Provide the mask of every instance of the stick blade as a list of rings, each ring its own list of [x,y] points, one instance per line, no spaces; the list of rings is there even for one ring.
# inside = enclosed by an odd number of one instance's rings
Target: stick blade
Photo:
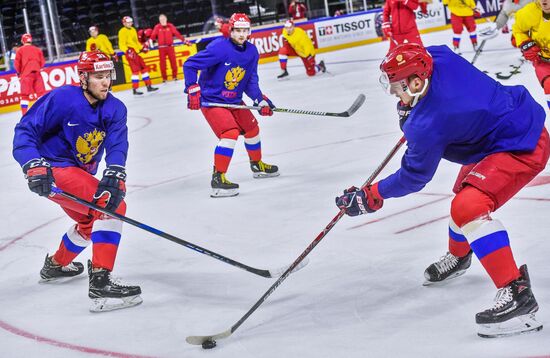
[[[231,329],[229,329],[219,334],[208,336],[190,336],[186,337],[186,341],[188,344],[195,345],[202,345],[205,341],[209,340],[213,340],[215,341],[229,337],[232,334]]]
[[[360,94],[356,99],[349,109],[341,114],[341,116],[345,117],[349,117],[353,115],[364,103],[366,99],[366,97],[364,94]]]

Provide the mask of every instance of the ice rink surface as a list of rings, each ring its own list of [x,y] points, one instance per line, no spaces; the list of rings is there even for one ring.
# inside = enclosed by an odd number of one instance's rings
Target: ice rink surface
[[[186,343],[185,336],[215,334],[230,328],[259,298],[275,280],[258,277],[126,224],[114,273],[126,282],[142,285],[144,303],[136,308],[98,314],[89,313],[87,275],[62,284],[37,284],[45,253],[53,253],[71,222],[58,206],[29,192],[21,170],[10,154],[14,126],[19,119],[18,112],[0,116],[0,175],[2,190],[0,249],[0,357],[75,357],[98,356],[133,357],[401,357],[537,357],[550,356],[550,219],[550,174],[548,169],[494,215],[509,231],[517,264],[527,263],[540,309],[538,317],[547,327],[541,332],[502,339],[481,339],[476,336],[475,313],[492,306],[496,290],[476,258],[467,274],[441,287],[422,287],[424,269],[446,252],[448,215],[452,188],[459,166],[443,160],[434,179],[421,193],[386,201],[383,209],[374,214],[354,218],[344,217],[311,253],[309,265],[287,279],[231,337],[218,342],[218,347],[208,352]],[[239,197],[212,200],[209,196],[215,138],[199,111],[187,111],[182,82],[165,84],[155,95],[135,99],[130,92],[115,93],[128,107],[129,142],[127,216],[247,264],[268,269],[290,264],[310,243],[337,213],[333,198],[348,186],[363,184],[400,137],[394,98],[385,95],[378,84],[378,66],[388,46],[387,42],[318,55],[331,73],[307,79],[300,60],[289,60],[290,79],[277,81],[278,63],[259,66],[262,90],[280,107],[332,111],[345,111],[360,92],[368,96],[365,105],[351,118],[329,118],[281,114],[260,120],[264,161],[280,166],[280,178],[253,180],[241,137],[227,176],[241,186]],[[490,72],[505,71],[519,60],[520,51],[511,47],[508,34],[489,41],[476,66]],[[546,109],[545,98],[531,65],[526,63],[519,74],[502,83],[525,85]],[[422,35],[426,45],[451,43],[451,31]],[[381,175],[381,179],[398,168],[403,149]],[[465,32],[461,44],[468,61],[474,55]],[[84,263],[91,255],[91,247],[78,258]]]

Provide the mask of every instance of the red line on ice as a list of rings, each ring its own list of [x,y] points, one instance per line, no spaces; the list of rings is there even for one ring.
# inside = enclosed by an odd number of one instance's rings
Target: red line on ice
[[[13,326],[5,322],[0,320],[0,328],[1,328],[11,333],[16,335],[34,340],[38,342],[47,344],[63,348],[77,351],[85,353],[95,354],[99,354],[112,357],[129,358],[150,358],[150,356],[137,355],[103,350],[81,346],[71,344],[36,335]]]

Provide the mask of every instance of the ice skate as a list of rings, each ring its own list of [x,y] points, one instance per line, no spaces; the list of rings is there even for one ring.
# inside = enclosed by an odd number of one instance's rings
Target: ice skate
[[[448,252],[436,262],[432,264],[425,270],[424,275],[426,280],[423,285],[427,286],[440,283],[460,276],[464,274],[471,264],[472,250],[464,257],[457,257]]]
[[[526,265],[522,265],[520,268],[521,277],[511,283],[503,288],[499,289],[495,298],[495,303],[493,307],[482,312],[476,313],[476,322],[478,325],[478,336],[485,338],[491,338],[504,337],[542,330],[543,325],[535,319],[535,314],[538,310],[538,305],[531,289],[531,285]]]
[[[278,167],[275,165],[271,165],[267,164],[260,160],[261,161],[251,161],[250,164],[251,169],[253,173],[253,177],[256,178],[262,178],[275,177],[281,175],[278,171]]]
[[[147,91],[148,93],[157,91],[159,89],[156,87],[154,87],[150,85],[147,86]]]
[[[325,64],[323,60],[321,60],[318,65],[317,64],[319,70],[321,73],[325,73],[326,72],[326,68]]]
[[[84,268],[82,263],[78,262],[72,262],[65,266],[58,265],[53,263],[52,258],[48,255],[46,255],[44,265],[40,272],[40,276],[41,278],[40,283],[50,282],[72,277],[79,275],[83,272]]]
[[[459,47],[454,47],[453,51],[458,55],[462,55],[462,52],[461,52]]]
[[[211,197],[215,198],[222,197],[230,197],[238,195],[239,185],[235,183],[233,183],[226,179],[225,174],[214,170],[212,177],[211,184],[212,190]]]
[[[90,260],[88,262],[89,286],[89,296],[92,300],[92,304],[90,308],[90,312],[104,312],[119,309],[128,308],[142,303],[143,301],[140,296],[141,290],[139,286],[130,286],[122,285],[119,280],[112,277],[110,271],[103,269],[94,272],[92,269],[92,264]]]
[[[289,76],[289,74],[285,68],[281,74],[277,76],[278,79],[282,79]]]
[[[133,95],[139,96],[143,95],[143,92],[140,91],[136,89],[133,89]]]

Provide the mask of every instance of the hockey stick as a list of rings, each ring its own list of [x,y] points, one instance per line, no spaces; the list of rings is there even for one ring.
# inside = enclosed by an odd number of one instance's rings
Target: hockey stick
[[[289,275],[293,269],[299,266],[306,257],[328,233],[345,214],[345,210],[341,209],[338,213],[301,254],[293,263],[260,298],[235,324],[225,331],[214,335],[204,336],[188,336],[186,339],[187,343],[194,345],[203,345],[204,348],[213,348],[216,344],[214,340],[226,338],[233,334],[244,322],[277,288]],[[361,188],[363,188],[371,184],[374,180],[386,166],[392,158],[406,141],[405,137],[402,137],[387,156],[366,181]]]
[[[512,76],[521,72],[519,70],[526,61],[522,59],[519,65],[508,65],[513,69],[506,75],[502,74],[502,72],[496,72],[495,74],[497,78],[497,79],[506,80],[511,78]]]
[[[122,221],[149,232],[178,244],[223,262],[263,277],[268,278],[278,277],[287,270],[287,266],[274,270],[260,269],[249,266],[209,250],[176,237],[120,214],[109,211],[93,203],[87,201],[64,191],[56,187],[52,187],[52,192],[56,194],[76,202],[91,209],[95,210],[104,214]],[[308,264],[305,261],[302,265],[293,267],[294,272],[299,270]]]
[[[476,51],[474,56],[471,62],[472,65],[474,65],[474,64],[481,53],[485,44],[487,41],[487,39],[483,39],[480,45]]]
[[[344,117],[350,117],[362,106],[365,101],[366,97],[364,94],[360,94],[353,103],[350,108],[343,112],[338,113],[315,111],[306,110],[298,109],[276,108],[271,109],[274,112],[278,112],[298,114],[312,115],[321,116]],[[242,109],[259,110],[262,108],[258,106],[237,105],[233,104],[218,103],[206,102],[202,102],[202,106],[207,107],[216,107],[236,109]]]

